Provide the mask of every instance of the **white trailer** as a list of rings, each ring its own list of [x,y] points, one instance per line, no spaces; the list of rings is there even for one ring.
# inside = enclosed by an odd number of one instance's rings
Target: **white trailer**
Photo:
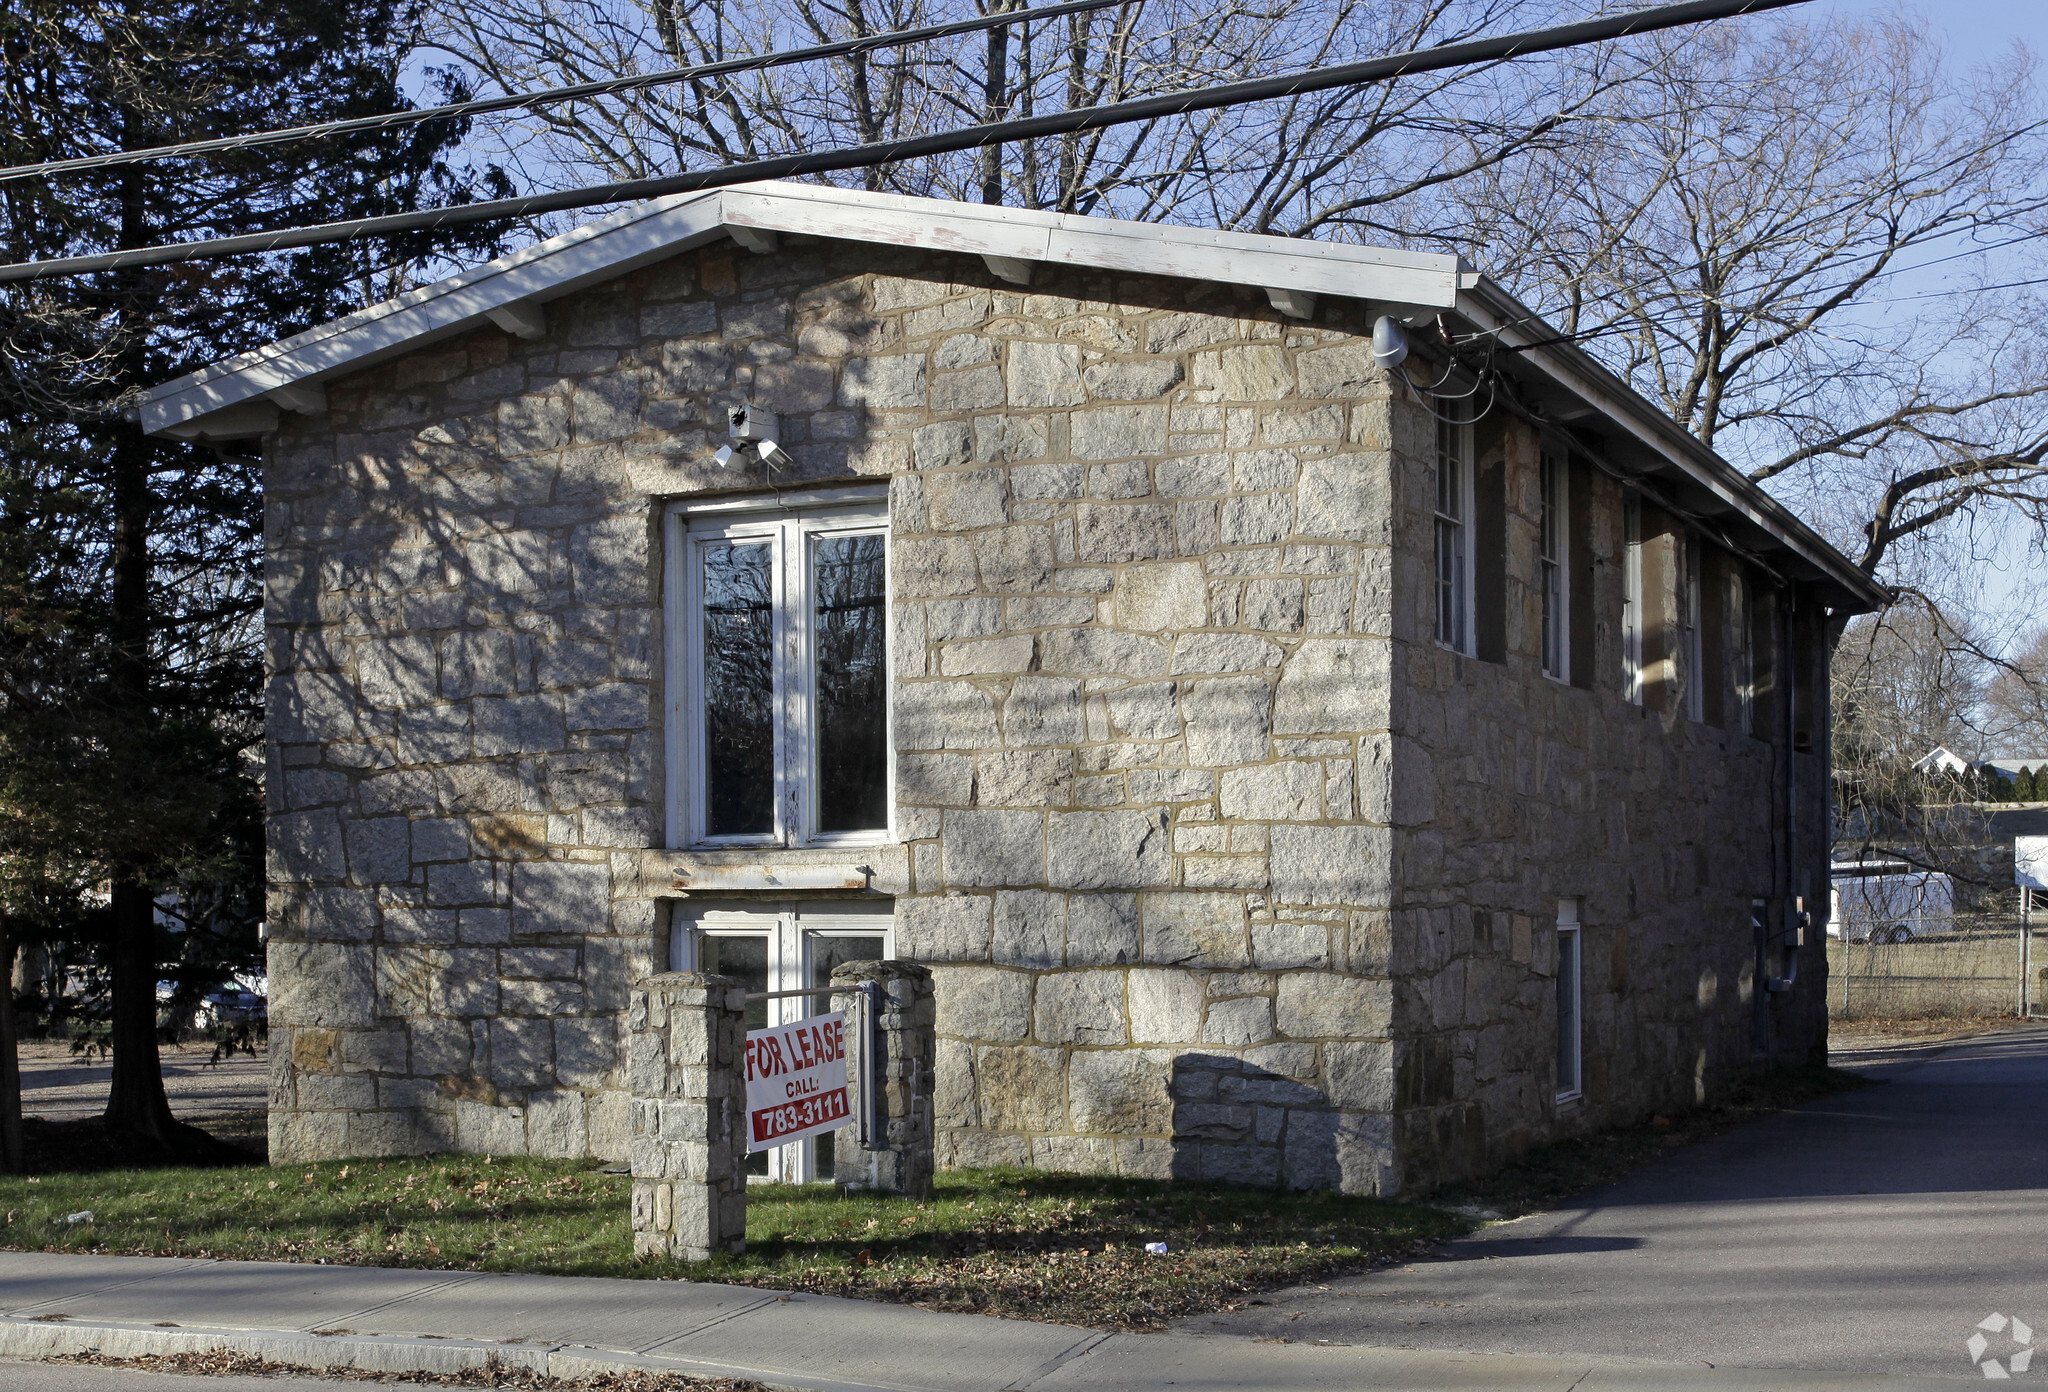
[[[1854,942],[1901,943],[1920,938],[1953,935],[1957,932],[1952,881],[1947,874],[1915,869],[1901,862],[1859,862],[1833,866],[1828,936]]]

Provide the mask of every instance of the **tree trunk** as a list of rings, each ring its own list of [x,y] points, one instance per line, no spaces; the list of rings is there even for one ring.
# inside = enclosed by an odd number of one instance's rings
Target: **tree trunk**
[[[17,947],[4,922],[0,922],[0,1167],[11,1173],[21,1173],[25,1167],[23,1144],[20,1077],[13,979]]]
[[[163,1086],[157,1042],[156,959],[154,936],[154,894],[139,865],[117,865],[111,890],[112,1081],[104,1119],[107,1130],[171,1146],[184,1128],[173,1119]],[[151,446],[137,425],[123,422],[112,426],[111,487],[114,522],[111,563],[110,620],[112,642],[110,715],[145,732],[155,724],[149,671],[150,609]],[[132,166],[122,177],[120,244],[125,248],[147,245],[151,239],[141,173]],[[121,375],[126,385],[139,385],[144,374],[144,330],[123,328]],[[139,273],[124,272],[117,303],[123,317],[141,313]],[[123,146],[135,146],[136,138],[123,138]]]

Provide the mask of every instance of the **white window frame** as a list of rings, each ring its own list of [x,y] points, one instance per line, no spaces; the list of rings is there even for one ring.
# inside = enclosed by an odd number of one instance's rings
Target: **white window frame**
[[[1570,546],[1568,472],[1566,457],[1546,448],[1539,457],[1539,507],[1537,555],[1538,583],[1542,602],[1541,665],[1544,675],[1563,684],[1570,684],[1569,559]]]
[[[1684,684],[1687,718],[1696,723],[1704,720],[1704,680],[1702,622],[1703,590],[1703,543],[1698,533],[1683,532],[1683,553],[1679,570],[1682,588],[1678,608],[1682,632],[1679,650],[1684,668],[1680,675]]]
[[[701,958],[701,941],[706,937],[767,937],[767,988],[770,992],[808,987],[816,939],[837,936],[879,936],[883,939],[882,957],[894,957],[891,905],[856,901],[781,901],[763,900],[678,903],[670,917],[670,971],[696,971]],[[811,1137],[768,1150],[768,1181],[802,1183],[830,1181],[831,1176],[818,1174]],[[772,1027],[845,1008],[850,998],[818,996],[765,1000],[768,1026]],[[851,1137],[852,1128],[839,1133]]]
[[[1438,646],[1469,657],[1476,653],[1473,595],[1475,580],[1473,533],[1475,518],[1474,469],[1471,422],[1441,418],[1437,420],[1436,465],[1432,475],[1433,564],[1431,585],[1433,597],[1433,636]],[[1453,554],[1450,558],[1450,615],[1445,616],[1444,553],[1447,538]],[[1444,470],[1449,466],[1455,511],[1447,514],[1440,506],[1444,498]],[[1449,409],[1457,411],[1462,403],[1452,402]]]
[[[665,619],[668,714],[666,735],[667,837],[669,846],[865,847],[894,841],[893,726],[885,737],[884,827],[852,832],[817,832],[814,655],[804,580],[811,545],[823,537],[857,535],[889,536],[887,494],[864,488],[671,506],[666,519]],[[702,662],[703,620],[700,548],[711,540],[762,537],[773,548],[772,641],[775,652],[775,788],[773,828],[767,832],[713,837],[707,833],[705,711]],[[894,598],[884,582],[884,681],[890,681],[889,635]]]
[[[1622,659],[1623,697],[1629,703],[1640,707],[1644,703],[1643,676],[1643,552],[1641,500],[1631,491],[1623,499],[1623,567]]]
[[[1731,616],[1738,630],[1732,648],[1736,669],[1734,673],[1740,728],[1744,735],[1754,737],[1756,709],[1756,670],[1753,627],[1750,606],[1749,583],[1744,567],[1738,564],[1731,568],[1728,602]]]
[[[1561,1104],[1579,1100],[1583,1095],[1583,946],[1579,902],[1575,899],[1558,900],[1556,980],[1558,1004],[1557,1058],[1558,1072],[1555,1100]]]

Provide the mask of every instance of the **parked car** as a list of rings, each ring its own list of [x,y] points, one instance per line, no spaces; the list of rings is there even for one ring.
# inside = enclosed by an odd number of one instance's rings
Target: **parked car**
[[[222,1024],[245,1023],[267,1026],[267,998],[254,992],[229,990],[207,995],[205,1005],[210,1010],[213,1022]]]
[[[1957,931],[1952,880],[1947,874],[1916,869],[1901,862],[1857,862],[1833,866],[1827,935],[1852,942],[1903,943],[1919,938],[1955,935]]]

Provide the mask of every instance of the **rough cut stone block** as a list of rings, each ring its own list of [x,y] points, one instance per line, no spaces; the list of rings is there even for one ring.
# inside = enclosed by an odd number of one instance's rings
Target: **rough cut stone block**
[[[895,905],[895,933],[899,951],[909,959],[935,963],[986,960],[990,949],[991,899],[985,895],[947,895],[898,899]]]
[[[1045,838],[1043,816],[1033,811],[949,810],[943,813],[942,833],[945,874],[948,884],[964,886],[1025,886],[1045,882]]]
[[[1112,400],[1144,400],[1158,397],[1182,380],[1183,370],[1179,360],[1152,358],[1093,363],[1083,370],[1082,378],[1091,393],[1098,398]]]
[[[513,866],[512,885],[513,930],[517,933],[588,933],[604,931],[609,907],[611,883],[609,866],[597,862],[523,861]]]
[[[1045,830],[1046,882],[1059,889],[1133,889],[1166,884],[1172,867],[1164,811],[1052,813]]]
[[[1074,555],[1079,561],[1108,564],[1167,559],[1177,555],[1172,508],[1158,503],[1098,504],[1082,503],[1075,508]]]
[[[1383,907],[1390,903],[1392,831],[1388,828],[1359,826],[1317,826],[1276,825],[1271,832],[1270,869],[1272,898],[1278,903]]]
[[[1006,1042],[1024,1039],[1030,1031],[1032,977],[1026,973],[982,966],[934,965],[933,972],[937,1032],[942,1035],[985,1042]]]
[[[347,871],[340,819],[333,810],[272,815],[268,820],[269,851],[274,867],[273,880],[300,882],[343,879]]]
[[[345,944],[273,942],[268,945],[268,976],[271,983],[270,1009],[273,1020],[288,1026],[363,1027],[374,1024],[375,996],[372,954],[366,949]]]
[[[1199,1038],[1202,1021],[1203,999],[1201,980],[1194,972],[1179,968],[1138,968],[1128,972],[1128,1009],[1131,1037],[1137,1043],[1185,1043]]]
[[[1391,645],[1372,639],[1311,639],[1304,641],[1283,666],[1273,705],[1273,730],[1279,735],[1365,732],[1387,728],[1391,674]]]
[[[992,939],[988,959],[999,965],[1036,969],[1054,968],[1062,965],[1067,913],[1066,896],[1041,890],[997,891],[992,918]]]
[[[1239,969],[1250,964],[1245,898],[1242,894],[1222,891],[1157,891],[1143,895],[1144,959],[1151,964]]]
[[[1075,459],[1104,460],[1165,453],[1167,446],[1167,412],[1164,406],[1131,406],[1077,411],[1070,417],[1069,432],[1070,450]]]
[[[925,406],[925,357],[921,354],[853,359],[846,363],[841,376],[840,400],[845,406],[875,409],[900,409]]]
[[[1267,678],[1249,675],[1198,680],[1187,684],[1183,702],[1189,762],[1198,766],[1214,768],[1261,760],[1268,756],[1273,689]]]
[[[895,686],[895,730],[899,750],[984,749],[999,743],[993,699],[978,687],[966,681],[942,682],[903,682]]]
[[[1087,394],[1080,377],[1081,350],[1077,344],[1051,343],[1025,340],[1010,343],[1006,379],[1010,405],[1024,407],[1074,406],[1086,400]]]
[[[1171,1134],[1173,1107],[1169,1091],[1169,1055],[1163,1050],[1115,1049],[1082,1051],[1074,1054],[1068,1068],[1069,1118],[1074,1131],[1126,1137]]]
[[[1066,962],[1071,966],[1122,965],[1139,960],[1140,934],[1136,894],[1088,893],[1068,895]]]
[[[1392,1022],[1392,984],[1385,980],[1309,971],[1294,971],[1279,975],[1275,1003],[1275,1019],[1280,1032],[1294,1039],[1369,1039],[1386,1037]]]
[[[1118,626],[1145,632],[1174,632],[1206,625],[1208,617],[1208,584],[1200,566],[1191,562],[1130,567],[1119,574],[1115,593]]]
[[[1310,821],[1324,818],[1324,767],[1320,762],[1288,761],[1233,770],[1222,775],[1220,799],[1221,814],[1229,819]]]
[[[1129,1037],[1124,1011],[1124,972],[1114,970],[1051,972],[1040,979],[1036,992],[1034,1037],[1042,1042],[1096,1046],[1123,1045]]]

